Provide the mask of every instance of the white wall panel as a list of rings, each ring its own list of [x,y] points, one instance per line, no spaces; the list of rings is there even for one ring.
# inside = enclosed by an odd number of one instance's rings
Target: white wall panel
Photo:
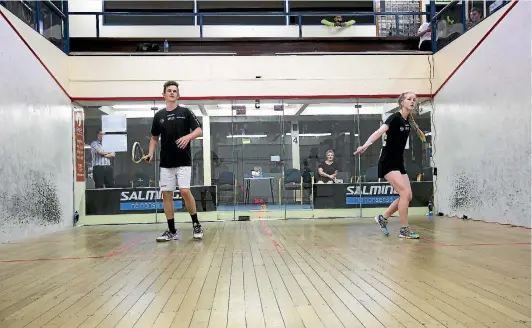
[[[9,21],[24,40],[31,48],[62,87],[68,92],[68,83],[69,79],[68,64],[68,56],[62,51],[44,37],[38,33],[25,23],[2,6],[0,6],[0,11]],[[1,44],[0,49],[7,47],[3,39],[0,39],[2,43]],[[26,52],[30,53],[27,47],[24,45]],[[3,76],[4,72],[0,70],[0,74]],[[4,21],[3,18],[0,14],[0,20]],[[12,28],[8,26],[12,30]]]
[[[520,1],[517,5],[471,56],[435,97],[434,123],[435,163],[438,170],[436,197],[439,212],[451,215],[466,215],[473,218],[530,227],[531,223],[531,29],[530,14],[531,1]]]
[[[138,56],[124,57],[102,56],[70,56],[70,95],[74,98],[109,97],[159,97],[162,92],[162,86],[166,80],[174,79],[180,82],[182,97],[239,96],[268,96],[365,95],[398,94],[408,90],[425,95],[429,90],[429,67],[426,55],[339,55],[335,56],[157,56]]]
[[[31,237],[66,227],[72,226],[73,196],[72,110],[70,100],[14,32],[4,19],[0,17],[0,38],[2,45],[0,52],[0,120],[2,124],[0,131],[0,158],[2,158],[2,168],[0,172],[0,243],[25,237]]]

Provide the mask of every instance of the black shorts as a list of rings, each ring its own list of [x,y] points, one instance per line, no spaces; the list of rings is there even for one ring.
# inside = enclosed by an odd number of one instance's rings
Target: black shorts
[[[392,171],[399,171],[402,175],[407,174],[406,170],[403,163],[398,161],[399,162],[385,162],[379,161],[378,166],[378,177],[384,179],[385,175]]]
[[[432,44],[431,40],[425,40],[419,45],[419,49],[422,51],[432,51]]]

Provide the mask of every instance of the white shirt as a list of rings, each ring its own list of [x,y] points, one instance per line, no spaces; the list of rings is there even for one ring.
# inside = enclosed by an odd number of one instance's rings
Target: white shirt
[[[420,47],[422,42],[428,40],[430,41],[431,39],[431,31],[427,31],[427,32],[422,35],[421,35],[418,47]],[[420,32],[425,31],[430,27],[430,23],[429,22],[425,22],[419,27],[418,32],[418,33],[422,33]]]
[[[95,166],[107,166],[111,165],[111,160],[99,154],[98,155],[98,150],[102,151],[102,145],[100,141],[96,140],[91,143],[92,164],[93,168]]]

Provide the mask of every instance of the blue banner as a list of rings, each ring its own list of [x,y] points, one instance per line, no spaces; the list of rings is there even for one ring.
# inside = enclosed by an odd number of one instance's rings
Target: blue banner
[[[159,210],[164,211],[163,202],[160,201],[156,202],[120,202],[120,211],[138,211],[155,210]],[[174,209],[183,209],[183,202],[180,200],[174,200]]]
[[[399,197],[397,196],[369,196],[371,197],[363,196],[364,197],[356,196],[347,196],[346,199],[346,205],[371,205],[384,204],[388,205],[390,204]]]

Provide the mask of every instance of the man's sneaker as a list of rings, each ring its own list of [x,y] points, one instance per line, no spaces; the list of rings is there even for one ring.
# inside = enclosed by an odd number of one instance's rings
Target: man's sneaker
[[[400,238],[413,239],[417,239],[419,238],[419,234],[412,232],[411,232],[409,227],[403,227],[400,229],[399,236]]]
[[[375,216],[375,218],[376,223],[377,223],[384,234],[388,236],[389,232],[387,228],[387,224],[388,222],[386,218],[385,219],[383,215],[379,215]]]
[[[177,232],[175,233],[171,233],[171,232],[167,230],[161,236],[156,239],[158,243],[159,242],[165,242],[173,240],[179,240]]]
[[[196,224],[198,225],[194,225],[193,230],[193,238],[196,239],[203,239],[204,232],[201,226],[202,225]]]

